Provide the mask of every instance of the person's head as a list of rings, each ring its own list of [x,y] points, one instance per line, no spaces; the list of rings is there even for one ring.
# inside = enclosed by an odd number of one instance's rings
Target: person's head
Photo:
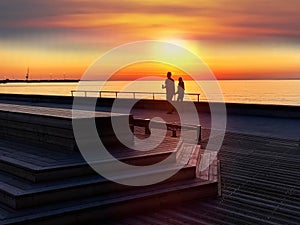
[[[172,75],[171,72],[167,72],[167,77],[170,78],[171,78]]]
[[[178,80],[180,82],[184,81],[183,80],[182,77],[179,77]]]

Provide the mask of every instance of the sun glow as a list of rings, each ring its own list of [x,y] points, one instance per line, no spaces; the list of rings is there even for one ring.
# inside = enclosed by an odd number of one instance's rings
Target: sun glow
[[[199,53],[199,48],[197,44],[192,41],[185,40],[181,39],[162,39],[162,40],[167,42],[173,44],[177,45],[190,51],[195,54],[197,54],[198,51]]]

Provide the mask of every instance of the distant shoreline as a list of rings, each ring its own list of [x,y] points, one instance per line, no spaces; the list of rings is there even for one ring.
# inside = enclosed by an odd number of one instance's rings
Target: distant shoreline
[[[7,83],[59,83],[63,82],[64,83],[74,82],[78,82],[81,80],[77,79],[66,79],[68,80],[64,79],[60,80],[61,79],[53,80],[27,80],[29,81],[23,80],[9,80],[5,79],[7,80],[0,80],[0,83],[4,84]]]
[[[51,79],[41,80],[27,80],[29,81],[23,80],[12,80],[7,79],[3,80],[0,80],[0,84],[13,83],[66,83],[77,82],[82,81],[79,79],[55,79],[49,80]],[[233,80],[242,81],[251,81],[256,80],[260,81],[267,80],[265,81],[278,80],[300,80],[300,78],[284,78],[280,79],[218,79],[218,81],[235,81]],[[131,80],[123,79],[125,80],[110,80],[113,81],[133,81]],[[106,81],[104,80],[84,80],[87,81]],[[156,80],[148,80],[150,81],[154,81]],[[161,81],[162,80],[158,80],[156,81]],[[209,81],[208,79],[207,81]]]

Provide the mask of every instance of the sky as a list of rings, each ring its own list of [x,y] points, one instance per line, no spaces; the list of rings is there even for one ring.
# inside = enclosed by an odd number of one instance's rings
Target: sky
[[[161,40],[181,45],[199,56],[209,67],[218,79],[283,79],[300,78],[300,0],[212,0],[161,1],[155,0],[148,1],[130,0],[126,1],[106,0],[0,0],[0,79],[24,79],[28,66],[31,79],[80,79],[84,72],[96,59],[111,49],[131,42],[145,40]],[[124,69],[129,77],[143,73],[157,75],[165,74],[165,68],[159,67],[140,66],[133,70]]]

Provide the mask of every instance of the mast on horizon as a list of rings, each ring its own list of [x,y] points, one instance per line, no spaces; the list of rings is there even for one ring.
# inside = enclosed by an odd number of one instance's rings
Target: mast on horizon
[[[26,77],[26,81],[28,81],[29,77],[29,66],[27,69]]]

